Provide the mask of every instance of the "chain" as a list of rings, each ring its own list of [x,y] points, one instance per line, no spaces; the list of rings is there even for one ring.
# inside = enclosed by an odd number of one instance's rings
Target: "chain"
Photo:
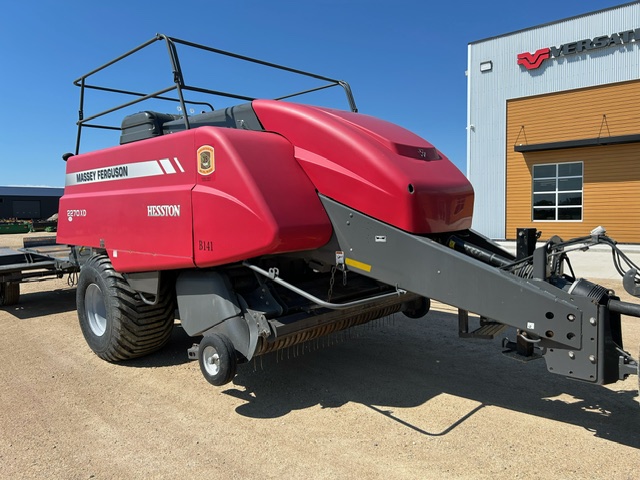
[[[328,297],[328,301],[331,301],[335,279],[335,276],[336,268],[334,265],[331,269],[331,275],[329,284]]]

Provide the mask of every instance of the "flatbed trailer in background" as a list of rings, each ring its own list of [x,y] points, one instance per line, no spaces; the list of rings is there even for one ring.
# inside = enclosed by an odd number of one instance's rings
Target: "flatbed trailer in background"
[[[56,244],[56,236],[51,236],[27,237],[23,240],[23,248],[16,249],[0,247],[0,306],[6,306],[18,303],[20,295],[20,284],[25,282],[46,280],[52,278],[61,278],[66,274],[78,273],[80,269],[75,250],[66,245]]]

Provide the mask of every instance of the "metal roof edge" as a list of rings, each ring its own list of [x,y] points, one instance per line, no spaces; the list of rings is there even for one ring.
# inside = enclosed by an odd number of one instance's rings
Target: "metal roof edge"
[[[61,196],[64,191],[63,187],[30,186],[25,186],[8,185],[4,186],[0,186],[0,195],[5,196],[44,196],[42,197],[51,196]]]
[[[596,14],[633,5],[640,4],[640,1],[634,1],[614,6],[613,6],[569,17],[545,23],[498,35],[470,42],[469,45],[473,45],[496,39],[510,36],[548,26]]]

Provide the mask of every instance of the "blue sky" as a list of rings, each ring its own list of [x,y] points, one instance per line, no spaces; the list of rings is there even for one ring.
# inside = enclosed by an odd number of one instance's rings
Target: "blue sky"
[[[113,0],[102,2],[69,0],[49,1],[24,0],[3,3],[0,16],[0,93],[4,119],[0,134],[0,185],[35,185],[64,186],[64,164],[60,155],[74,150],[79,91],[72,83],[76,78],[160,33],[350,82],[360,112],[380,117],[409,129],[433,143],[464,172],[466,163],[466,88],[467,46],[469,42],[625,3],[605,0],[539,0],[533,3],[500,0],[492,2],[432,2],[425,0],[367,0],[265,1]],[[239,65],[196,64],[196,74],[206,73],[214,90],[219,84],[247,86],[252,81],[261,88],[291,87],[286,91],[297,91],[294,77],[285,84],[245,72]],[[152,65],[152,59],[146,57],[113,80],[121,87],[142,88],[157,67],[160,77],[168,71],[166,56],[161,59],[162,65]],[[85,134],[81,151],[101,146],[105,139],[94,140]]]

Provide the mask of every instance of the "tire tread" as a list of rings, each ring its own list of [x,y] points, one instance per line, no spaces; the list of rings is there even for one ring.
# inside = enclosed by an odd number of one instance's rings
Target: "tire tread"
[[[2,282],[0,285],[0,306],[8,306],[17,304],[19,300],[20,294],[20,284],[13,282]]]
[[[114,269],[107,255],[94,255],[83,268],[88,266],[94,269],[103,279],[109,291],[105,294],[112,297],[114,307],[109,313],[114,326],[108,346],[104,351],[94,352],[103,359],[114,362],[136,358],[152,353],[160,349],[169,341],[174,321],[175,297],[169,282],[162,282],[159,294],[160,299],[156,305],[149,305],[143,302],[138,295],[128,284],[123,276]]]

